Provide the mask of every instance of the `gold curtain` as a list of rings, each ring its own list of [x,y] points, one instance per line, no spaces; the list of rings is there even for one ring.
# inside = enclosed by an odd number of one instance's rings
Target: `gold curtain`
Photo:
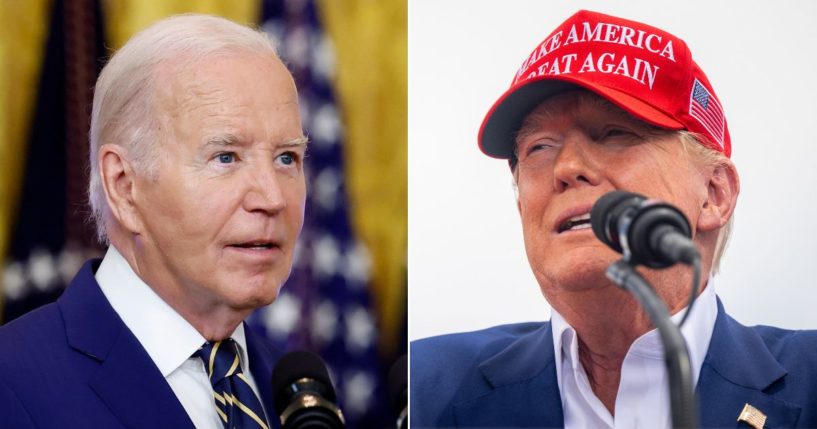
[[[386,352],[396,350],[400,329],[404,323],[406,301],[407,251],[407,0],[386,1],[378,0],[323,0],[319,3],[322,22],[335,47],[337,59],[336,88],[344,115],[345,132],[345,168],[354,228],[357,236],[362,238],[370,250],[373,263],[372,287],[381,327],[381,349]]]
[[[1,275],[11,237],[11,231],[22,185],[23,172],[26,160],[25,156],[46,42],[51,4],[50,0],[37,0],[15,1],[3,1],[0,5],[0,273]],[[0,276],[0,321],[1,319],[5,294],[2,287],[2,276]]]
[[[107,0],[102,2],[105,16],[106,36],[109,48],[116,50],[123,45],[132,35],[156,21],[172,15],[184,13],[201,13],[221,16],[242,24],[256,26],[259,22],[261,11],[261,4],[259,0],[177,0],[173,1],[159,0]]]

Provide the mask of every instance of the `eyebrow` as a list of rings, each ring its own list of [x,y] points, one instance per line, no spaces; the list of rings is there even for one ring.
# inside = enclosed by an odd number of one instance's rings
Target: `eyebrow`
[[[226,147],[235,146],[240,143],[240,139],[235,135],[231,133],[225,133],[209,137],[205,143],[202,147],[203,149],[207,149],[211,147]]]
[[[303,135],[296,138],[283,143],[278,146],[285,147],[295,147],[302,146],[306,148],[307,147],[309,142],[309,138]]]
[[[202,147],[204,149],[229,147],[241,145],[241,139],[233,133],[225,133],[209,137]],[[303,135],[291,140],[289,140],[277,146],[281,147],[307,147],[309,142],[309,138]]]

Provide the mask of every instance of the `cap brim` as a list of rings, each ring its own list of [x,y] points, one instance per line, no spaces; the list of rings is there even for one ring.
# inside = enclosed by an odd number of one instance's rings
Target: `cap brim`
[[[523,120],[535,107],[548,98],[560,93],[575,89],[583,88],[591,91],[608,100],[634,116],[650,124],[667,129],[684,129],[683,124],[654,107],[621,91],[568,76],[544,76],[538,79],[534,78],[508,89],[494,104],[484,119],[480,129],[478,140],[480,149],[487,155],[495,158],[508,159],[513,156],[514,140]]]

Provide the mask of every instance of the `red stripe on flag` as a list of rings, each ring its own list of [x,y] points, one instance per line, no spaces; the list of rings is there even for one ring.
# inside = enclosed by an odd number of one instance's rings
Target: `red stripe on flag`
[[[722,129],[723,121],[722,116],[717,115],[716,113],[708,112],[704,110],[699,106],[693,104],[693,110],[694,116],[702,122],[710,126],[715,130],[720,130]],[[722,132],[720,131],[717,133],[719,134]]]
[[[721,130],[717,129],[718,127],[706,122],[699,119],[699,121],[703,127],[707,130],[716,141],[715,141],[718,145],[722,146],[723,134]]]
[[[724,124],[723,112],[719,104],[714,97],[709,97],[708,109],[706,109],[694,99],[691,99],[690,114],[700,122],[712,135],[720,146],[723,146]]]

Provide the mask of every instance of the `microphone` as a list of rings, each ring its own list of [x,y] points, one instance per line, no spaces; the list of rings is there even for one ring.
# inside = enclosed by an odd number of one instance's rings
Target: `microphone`
[[[318,355],[305,351],[296,351],[287,354],[277,363],[273,371],[272,379],[273,393],[275,400],[275,408],[280,417],[282,429],[342,429],[346,426],[343,414],[336,404],[336,394],[331,382],[325,363]]]
[[[602,196],[593,206],[590,217],[593,232],[600,240],[616,251],[624,254],[626,260],[653,268],[664,268],[680,262],[690,265],[700,256],[691,239],[691,229],[688,221],[680,210],[669,204],[660,201],[648,199],[642,195],[621,191],[613,191]]]
[[[389,392],[394,411],[397,416],[396,429],[406,429],[408,418],[408,403],[407,374],[408,370],[407,365],[407,356],[404,354],[393,364],[389,372],[388,379]]]
[[[671,205],[636,194],[622,191],[615,191],[604,195],[593,206],[590,216],[591,225],[594,233],[601,241],[625,257],[608,267],[607,277],[632,294],[642,306],[659,333],[665,352],[665,361],[668,375],[671,411],[673,427],[697,428],[697,417],[692,379],[692,372],[688,349],[680,329],[689,315],[694,303],[700,281],[700,255],[691,240],[691,229],[688,221],[681,211]],[[653,287],[635,269],[635,264],[642,264],[652,268],[665,268],[677,262],[683,262],[693,267],[692,287],[686,312],[677,327],[672,321],[667,308]]]

